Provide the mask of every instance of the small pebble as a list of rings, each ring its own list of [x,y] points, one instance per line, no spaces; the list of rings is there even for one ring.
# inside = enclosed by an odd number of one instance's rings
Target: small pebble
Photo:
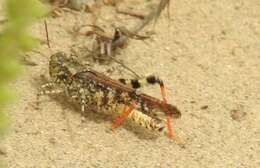
[[[208,105],[205,105],[201,107],[201,111],[202,110],[208,109]]]
[[[7,155],[7,152],[5,148],[0,148],[0,155],[5,155],[3,156]]]
[[[244,112],[240,110],[233,109],[232,111],[231,109],[230,115],[233,120],[238,121],[239,121],[239,122],[243,120],[246,115],[246,112]]]
[[[165,50],[170,51],[170,47],[166,46],[168,47],[165,47]]]

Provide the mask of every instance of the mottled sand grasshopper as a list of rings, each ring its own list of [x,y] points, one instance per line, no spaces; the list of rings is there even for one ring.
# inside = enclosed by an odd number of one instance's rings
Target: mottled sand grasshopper
[[[171,118],[177,118],[181,117],[181,112],[174,106],[167,103],[165,93],[163,82],[154,76],[150,76],[142,81],[152,84],[158,83],[161,88],[161,92],[163,96],[163,101],[140,92],[135,89],[141,86],[141,80],[128,80],[122,79],[118,80],[114,80],[98,72],[83,67],[77,60],[67,56],[63,53],[59,52],[50,57],[49,66],[49,73],[52,81],[42,86],[41,94],[48,94],[65,93],[70,98],[80,104],[82,112],[85,112],[85,109],[94,109],[98,112],[111,112],[119,114],[121,115],[113,122],[112,127],[113,130],[119,126],[128,118],[145,127],[151,130],[161,132],[165,132],[166,128],[168,128],[168,135],[173,138],[173,133],[171,127]]]

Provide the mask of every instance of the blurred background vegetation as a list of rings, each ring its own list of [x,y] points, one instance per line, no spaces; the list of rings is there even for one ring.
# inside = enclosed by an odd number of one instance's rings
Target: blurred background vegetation
[[[6,115],[4,111],[7,104],[13,97],[9,87],[8,86],[10,82],[15,80],[15,78],[21,71],[21,66],[18,61],[19,53],[28,51],[38,45],[38,41],[30,35],[28,28],[36,21],[47,13],[47,8],[38,0],[5,0],[4,3],[0,3],[0,5],[4,5],[4,9],[6,18],[4,24],[3,22],[1,26],[0,37],[0,135],[2,135],[8,123]]]

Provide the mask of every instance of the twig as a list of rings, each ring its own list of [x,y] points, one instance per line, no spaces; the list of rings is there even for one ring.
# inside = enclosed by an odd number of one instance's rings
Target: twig
[[[91,27],[98,30],[102,32],[105,32],[105,30],[100,27],[96,25],[89,24],[86,24],[82,25],[78,27],[77,27],[76,31],[80,31],[82,28],[87,27]]]
[[[46,19],[44,20],[45,30],[47,42],[48,47],[51,48],[49,38],[48,32],[48,28]]]
[[[157,8],[145,17],[143,23],[142,23],[139,25],[133,30],[132,31],[136,33],[140,31],[147,25],[152,21],[154,21],[154,25],[155,24],[161,13],[165,8],[166,6],[168,10],[168,16],[169,14],[169,8],[170,0],[161,0]]]
[[[146,15],[142,13],[139,13],[128,10],[124,10],[117,8],[116,9],[117,14],[118,13],[127,15],[139,18],[140,19],[145,19]]]

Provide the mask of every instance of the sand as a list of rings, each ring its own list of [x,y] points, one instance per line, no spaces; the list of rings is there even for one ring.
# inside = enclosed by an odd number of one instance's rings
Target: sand
[[[170,23],[165,10],[155,26],[149,25],[141,33],[151,30],[155,33],[150,40],[143,41],[131,40],[129,45],[116,56],[126,65],[141,75],[156,74],[165,81],[169,102],[177,106],[182,111],[182,118],[173,121],[174,130],[185,143],[185,148],[182,148],[165,136],[154,134],[137,126],[125,125],[117,129],[115,134],[110,130],[113,119],[89,112],[84,118],[77,109],[62,100],[46,96],[40,97],[41,103],[37,106],[36,101],[40,80],[40,75],[48,76],[48,57],[56,51],[68,52],[73,44],[77,46],[90,43],[90,38],[83,36],[74,37],[70,32],[74,25],[91,24],[92,17],[89,13],[71,12],[64,12],[60,17],[48,19],[49,32],[51,43],[51,51],[44,42],[37,50],[39,53],[29,53],[29,59],[35,62],[38,66],[25,66],[25,73],[10,87],[19,95],[19,99],[10,106],[7,112],[11,122],[9,129],[0,146],[0,157],[3,163],[9,167],[106,167],[120,168],[127,167],[149,168],[188,167],[224,167],[255,168],[260,166],[260,75],[260,2],[256,0],[243,1],[239,0],[219,1],[205,0],[176,0],[171,2],[170,9]],[[113,62],[111,65],[92,65],[100,71],[105,72],[109,69],[116,69],[109,75],[114,78],[123,77],[129,78],[134,76]],[[108,23],[107,30],[112,31],[111,25],[115,22],[115,13],[113,7],[103,7],[97,24]],[[117,15],[115,25],[123,24],[130,27],[137,23],[138,19],[129,16]],[[40,22],[33,27],[33,31],[40,40],[45,41],[44,23]],[[143,89],[144,92],[154,96],[160,98],[159,88],[155,86]],[[136,0],[137,4],[142,2]]]

